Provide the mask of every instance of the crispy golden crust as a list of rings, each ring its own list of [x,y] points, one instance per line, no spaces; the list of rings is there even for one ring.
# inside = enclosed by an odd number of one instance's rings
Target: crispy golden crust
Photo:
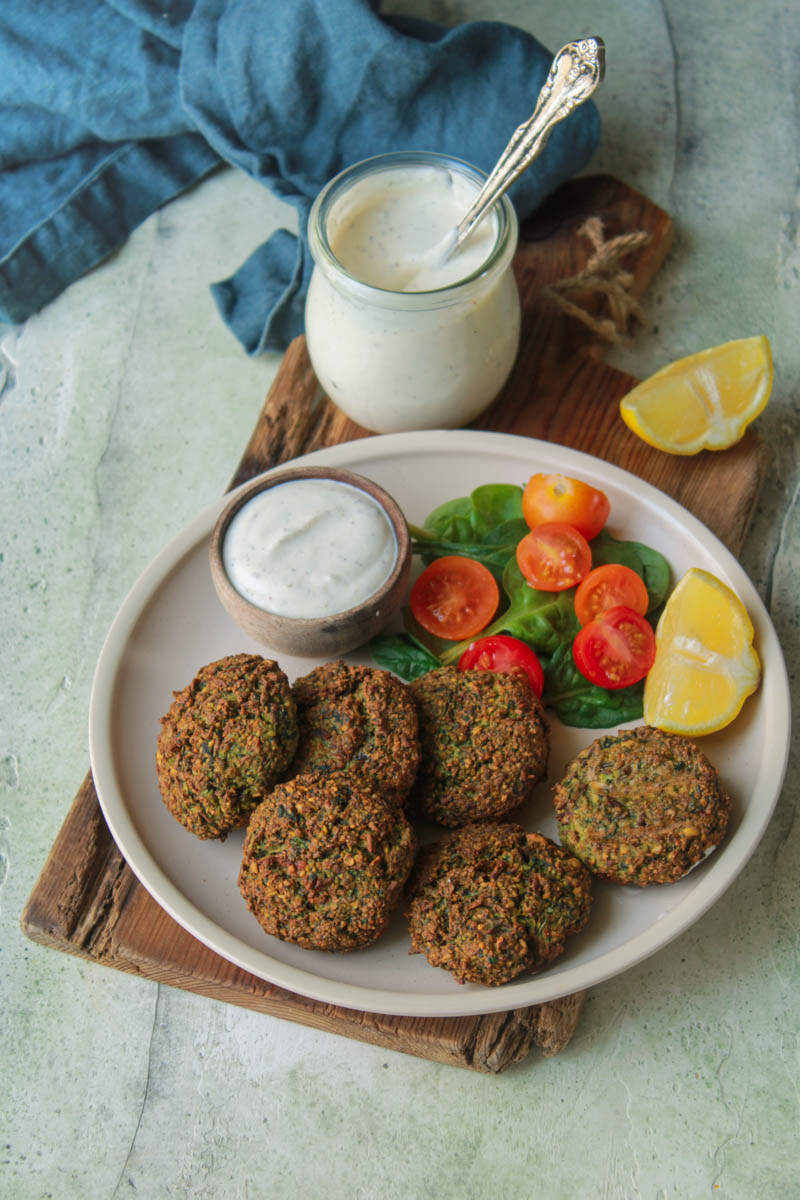
[[[553,961],[563,951],[566,938],[581,930],[592,907],[590,874],[575,857],[539,833],[527,833],[514,824],[479,823],[454,831],[421,851],[409,884],[410,900],[407,911],[414,953],[424,953],[430,963],[450,971],[457,980],[496,986]]]
[[[561,840],[595,874],[611,882],[641,886],[675,882],[723,841],[730,813],[730,800],[715,769],[697,746],[682,737],[643,725],[635,729],[599,738],[574,759],[554,793]]]
[[[536,783],[546,776],[549,742],[542,706],[525,678],[516,674],[444,667],[430,671],[409,685],[419,716],[421,763],[411,800],[420,811],[444,826],[456,827],[477,820],[492,819],[510,812],[529,798]]]
[[[416,709],[405,685],[388,671],[334,661],[317,668],[295,682],[292,691],[297,706],[300,736],[298,750],[289,772],[291,777],[310,772],[325,774],[342,771],[352,772],[354,778],[369,783],[391,803],[403,804],[417,772],[419,761],[418,723]]]
[[[298,735],[296,711],[288,680],[276,663],[256,655],[238,654],[205,665],[185,688],[174,693],[173,703],[161,722],[156,754],[156,767],[162,798],[173,816],[200,839],[223,838],[231,830],[246,825],[249,815],[285,770],[294,753]]]
[[[252,913],[267,933],[309,949],[347,951],[367,946],[376,940],[386,928],[412,866],[416,845],[413,831],[402,810],[343,774],[303,775],[279,785],[252,815],[247,831],[238,886]]]

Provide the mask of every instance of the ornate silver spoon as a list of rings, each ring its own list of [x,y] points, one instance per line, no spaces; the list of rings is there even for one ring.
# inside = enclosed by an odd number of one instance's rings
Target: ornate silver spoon
[[[531,118],[518,127],[470,208],[456,228],[448,236],[441,262],[447,261],[471,233],[486,213],[518,177],[541,153],[554,126],[590,97],[604,77],[605,65],[605,49],[603,41],[597,36],[566,44],[555,57]]]

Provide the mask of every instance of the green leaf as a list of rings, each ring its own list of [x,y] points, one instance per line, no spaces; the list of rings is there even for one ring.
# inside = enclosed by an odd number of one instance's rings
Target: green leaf
[[[570,643],[580,628],[574,609],[574,588],[558,592],[539,590],[530,585],[524,577],[515,559],[507,564],[502,585],[509,600],[509,607],[498,620],[503,622],[503,629],[529,642],[537,653],[549,654],[564,642]]]
[[[647,611],[652,612],[662,604],[669,589],[671,580],[670,569],[666,559],[656,550],[639,542],[618,540],[603,530],[591,541],[592,559],[593,566],[609,563],[618,563],[633,569],[643,580],[647,589],[650,602]]]
[[[510,557],[515,556],[517,542],[513,542],[499,545],[488,543],[464,543],[436,540],[414,541],[412,543],[412,553],[420,555],[426,565],[441,557],[452,555],[470,558],[483,564],[492,572],[498,582],[502,581],[503,573]]]
[[[522,508],[522,488],[516,485],[506,484],[489,484],[475,488],[470,497],[474,514],[473,525],[481,540],[496,526],[515,520],[524,520]]]
[[[489,531],[484,538],[482,544],[489,545],[507,544],[516,546],[530,531],[529,527],[522,517],[510,519],[502,522]]]
[[[542,699],[545,706],[553,711],[565,725],[597,729],[607,728],[641,718],[643,714],[643,681],[625,688],[612,690],[599,687],[586,680],[574,663],[571,644],[564,644],[557,649],[549,660],[544,662],[545,686]]]
[[[367,647],[377,665],[391,671],[407,682],[417,678],[432,669],[440,666],[439,658],[408,633],[378,635],[369,642]]]
[[[475,533],[473,525],[473,509],[470,497],[462,497],[444,503],[433,510],[425,520],[423,529],[433,538],[447,541],[468,542],[475,540]],[[412,532],[417,536],[420,532],[411,526]]]
[[[460,497],[446,502],[434,509],[424,521],[424,529],[440,541],[467,545],[482,542],[497,526],[513,520],[522,519],[522,487],[509,484],[487,484],[477,488],[467,497]]]
[[[469,497],[460,497],[440,505],[426,519],[423,527],[408,525],[413,538],[412,552],[421,556],[426,566],[437,558],[451,555],[469,557],[485,565],[500,583],[508,560],[515,556],[517,544],[529,529],[522,515],[522,490],[518,485],[502,484],[489,484],[476,488]]]

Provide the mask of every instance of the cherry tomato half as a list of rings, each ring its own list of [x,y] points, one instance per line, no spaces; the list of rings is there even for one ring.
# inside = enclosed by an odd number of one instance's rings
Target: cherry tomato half
[[[561,591],[576,586],[591,570],[591,550],[584,536],[575,528],[566,524],[553,522],[540,525],[533,529],[519,542],[516,552],[517,563],[526,580],[538,589],[546,591]]]
[[[602,564],[591,570],[578,586],[574,599],[576,616],[582,626],[610,608],[622,605],[644,615],[649,607],[649,596],[643,580],[634,570],[621,564]]]
[[[559,474],[538,473],[531,476],[523,492],[522,504],[523,514],[528,525],[533,528],[545,523],[559,522],[573,526],[589,541],[605,526],[610,510],[609,501],[605,493],[580,480]]]
[[[425,631],[447,640],[461,640],[474,636],[488,624],[497,609],[499,601],[499,589],[494,577],[485,565],[467,557],[452,555],[438,558],[425,569],[413,585],[410,595],[410,606],[414,616]]]
[[[623,688],[639,681],[647,674],[654,662],[656,650],[655,636],[652,628],[642,615],[625,606],[617,606],[606,611],[583,627],[576,636],[573,645],[574,660],[581,674],[591,682],[607,689]]]
[[[472,643],[460,657],[458,664],[459,670],[487,670],[499,672],[520,673],[525,675],[537,696],[541,697],[544,686],[544,676],[542,667],[534,651],[523,641],[508,635],[499,634],[481,638]]]

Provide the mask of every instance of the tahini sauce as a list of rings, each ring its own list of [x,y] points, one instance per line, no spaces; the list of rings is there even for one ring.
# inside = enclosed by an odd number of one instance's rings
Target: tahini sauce
[[[445,243],[477,195],[477,188],[465,176],[431,167],[397,169],[368,177],[333,210],[327,232],[333,253],[348,272],[364,284],[394,292],[423,292],[450,286],[479,270],[491,253],[497,236],[497,220],[493,215],[486,218],[456,253],[443,262]]]
[[[236,591],[256,606],[274,614],[298,618],[318,618],[344,612],[369,598],[388,578],[396,561],[398,548],[394,531],[384,511],[368,494],[346,483],[314,478],[288,481],[255,494],[233,517],[225,533],[222,550],[224,570]]]

